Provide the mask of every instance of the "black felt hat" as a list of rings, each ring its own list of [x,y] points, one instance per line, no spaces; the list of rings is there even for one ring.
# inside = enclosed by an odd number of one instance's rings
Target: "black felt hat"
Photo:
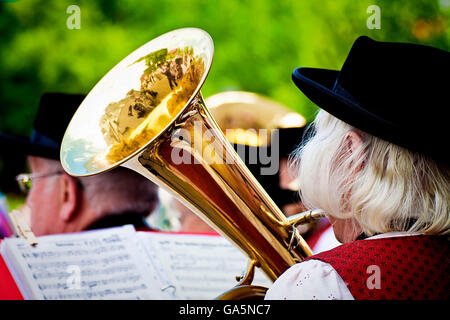
[[[76,110],[86,96],[79,94],[51,93],[44,93],[41,98],[38,110],[34,122],[34,126],[32,134],[30,138],[0,134],[0,152],[6,155],[13,153],[15,154],[32,155],[58,160],[60,147],[65,131]]]
[[[450,52],[435,48],[416,44],[381,42],[362,36],[355,41],[345,62],[340,71],[310,68],[297,68],[292,75],[293,81],[308,98],[321,108],[343,121],[355,127],[380,138],[408,149],[430,156],[436,160],[449,163],[448,140],[449,133],[447,111],[449,104],[448,93],[450,86]]]

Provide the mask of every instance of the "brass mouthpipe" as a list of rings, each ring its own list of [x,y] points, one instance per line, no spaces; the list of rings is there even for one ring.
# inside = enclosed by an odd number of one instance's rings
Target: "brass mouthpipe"
[[[291,226],[294,225],[298,225],[310,223],[316,220],[326,217],[326,213],[321,209],[317,209],[313,210],[309,210],[305,212],[298,213],[287,217],[287,225]]]

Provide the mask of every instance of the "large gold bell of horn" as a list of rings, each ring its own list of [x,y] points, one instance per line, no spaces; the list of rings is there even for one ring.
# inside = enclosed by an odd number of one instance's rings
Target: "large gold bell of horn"
[[[307,220],[307,214],[287,219],[253,176],[227,140],[204,104],[200,90],[211,67],[214,49],[212,39],[205,31],[194,28],[185,28],[166,33],[138,48],[109,71],[90,92],[77,110],[66,131],[61,148],[61,161],[64,168],[69,174],[80,177],[102,173],[120,165],[132,169],[164,188],[178,198],[212,227],[243,251],[250,258],[250,269],[239,288],[223,296],[228,299],[264,296],[265,289],[250,286],[253,267],[260,267],[273,281],[288,268],[311,254],[311,250],[293,225]]]

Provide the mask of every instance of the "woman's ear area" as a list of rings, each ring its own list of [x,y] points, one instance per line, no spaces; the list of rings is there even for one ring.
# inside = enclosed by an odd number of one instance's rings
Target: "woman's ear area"
[[[363,144],[363,140],[360,133],[356,130],[352,130],[347,133],[347,134],[345,138],[345,145],[349,150],[350,154],[352,154],[358,150]]]
[[[61,207],[60,216],[63,221],[68,221],[73,217],[76,212],[80,198],[78,186],[76,179],[69,175],[64,172],[61,176]]]
[[[350,160],[348,169],[352,171],[349,176],[352,179],[348,181],[353,181],[354,175],[361,171],[366,163],[364,153],[362,149],[364,142],[362,133],[357,129],[352,129],[346,134],[344,144],[344,150],[343,151],[347,156]]]

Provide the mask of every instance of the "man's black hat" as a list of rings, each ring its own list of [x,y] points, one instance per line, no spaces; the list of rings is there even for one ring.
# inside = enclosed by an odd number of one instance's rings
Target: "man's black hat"
[[[18,154],[39,156],[52,159],[59,160],[59,156],[60,146],[67,127],[76,110],[86,96],[79,94],[51,93],[44,93],[41,98],[38,110],[34,122],[34,126],[32,134],[30,138],[0,134],[0,152],[4,154]]]
[[[310,68],[297,68],[292,75],[293,81],[308,98],[321,108],[343,121],[359,129],[385,140],[411,150],[427,155],[439,161],[450,162],[447,139],[449,135],[447,109],[449,105],[448,96],[450,85],[450,52],[427,46],[414,44],[382,42],[375,41],[363,35],[355,41],[341,71]]]

